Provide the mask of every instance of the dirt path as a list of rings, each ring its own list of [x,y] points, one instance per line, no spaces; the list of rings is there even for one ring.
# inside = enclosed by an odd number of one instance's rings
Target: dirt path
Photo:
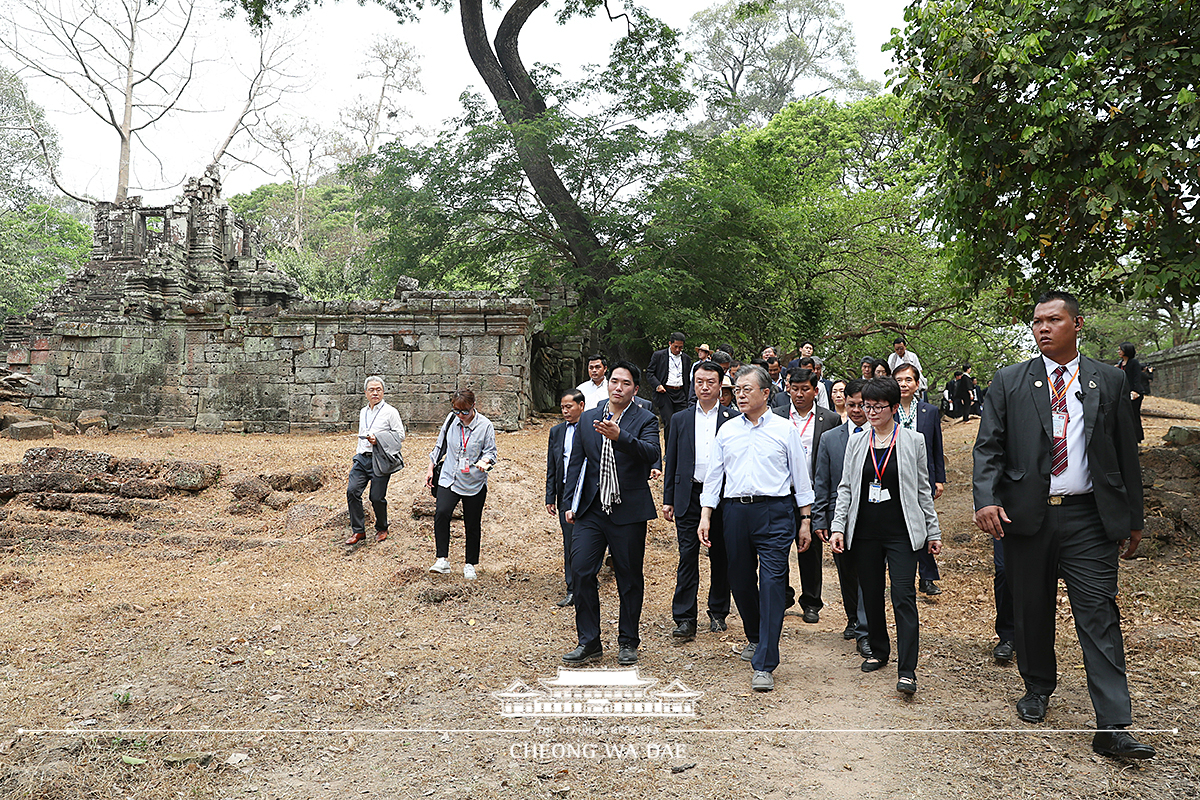
[[[222,483],[197,497],[172,496],[167,513],[129,523],[35,509],[17,499],[0,508],[0,537],[18,540],[0,560],[0,796],[29,797],[596,797],[890,798],[895,797],[1180,797],[1197,795],[1197,632],[1196,569],[1188,551],[1163,547],[1146,560],[1123,566],[1122,598],[1137,723],[1183,730],[1180,735],[1149,735],[1163,756],[1146,765],[1125,766],[1093,757],[1085,734],[1055,733],[1093,724],[1075,638],[1064,606],[1059,647],[1063,678],[1045,726],[1029,731],[1011,710],[1022,689],[1016,670],[992,664],[990,544],[970,525],[969,464],[975,424],[946,426],[949,490],[937,503],[949,550],[941,560],[946,594],[921,601],[920,691],[910,703],[896,695],[894,668],[864,675],[847,641],[832,560],[826,557],[825,608],[817,625],[786,617],[776,692],[751,694],[737,617],[726,634],[703,633],[686,646],[669,641],[675,557],[674,527],[656,520],[649,535],[641,675],[703,692],[694,719],[529,719],[500,717],[495,691],[554,678],[560,655],[574,645],[573,614],[553,607],[562,590],[558,530],[542,504],[546,423],[503,436],[484,519],[483,561],[477,582],[427,573],[433,554],[431,519],[410,517],[432,437],[411,437],[405,448],[410,466],[391,483],[392,537],[384,544],[344,549],[344,480],[351,444],[347,437],[178,436],[165,442],[122,433],[98,441],[106,452],[150,458],[186,458],[223,464]],[[226,514],[238,475],[283,471],[313,464],[327,467],[327,485],[287,509],[249,517]],[[602,622],[615,641],[616,592],[611,578],[601,586]],[[0,463],[20,461],[24,444],[0,439]],[[461,570],[461,528],[451,546],[451,561]],[[78,733],[18,733],[23,729],[69,729]],[[68,439],[55,444],[79,448],[96,440]],[[201,756],[176,766],[172,754]]]

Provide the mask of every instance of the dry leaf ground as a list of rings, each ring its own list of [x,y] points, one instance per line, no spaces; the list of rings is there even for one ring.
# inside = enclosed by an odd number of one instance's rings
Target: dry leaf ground
[[[526,720],[501,718],[493,693],[519,679],[532,686],[555,675],[561,654],[574,647],[573,612],[553,606],[562,592],[559,535],[542,502],[546,435],[552,420],[535,421],[524,430],[498,437],[502,460],[490,480],[479,581],[463,581],[461,522],[451,547],[451,576],[432,575],[432,521],[408,513],[420,493],[431,436],[411,436],[404,448],[409,465],[391,485],[392,536],[386,543],[344,548],[344,481],[354,440],[347,436],[304,437],[182,434],[163,441],[123,432],[102,439],[62,438],[54,444],[147,458],[191,459],[222,464],[222,483],[196,497],[174,496],[160,515],[128,523],[35,509],[16,499],[0,509],[7,530],[38,531],[0,556],[0,796],[17,798],[650,797],[828,798],[1189,797],[1197,796],[1200,602],[1195,553],[1188,545],[1147,542],[1144,558],[1122,565],[1121,595],[1136,725],[1180,732],[1144,735],[1161,753],[1149,763],[1125,765],[1092,755],[1087,733],[1065,733],[1094,725],[1068,606],[1060,609],[1060,683],[1045,726],[1025,726],[1012,710],[1023,689],[1016,669],[992,663],[991,546],[970,522],[970,450],[978,423],[946,425],[949,490],[937,504],[948,548],[941,560],[944,595],[921,599],[920,691],[909,703],[896,694],[893,668],[865,675],[845,640],[835,571],[826,555],[825,611],[815,626],[787,616],[776,692],[752,695],[736,617],[726,634],[701,633],[690,645],[672,645],[670,607],[676,554],[674,528],[659,519],[650,525],[641,671],[664,685],[677,678],[703,693],[695,719]],[[327,485],[286,510],[232,517],[230,486],[241,476],[314,466],[326,467]],[[610,578],[601,587],[604,626],[615,641],[616,587]],[[0,439],[0,462],[18,462],[28,444]],[[1157,441],[1169,421],[1147,418],[1147,442]],[[582,755],[557,758],[556,744]]]

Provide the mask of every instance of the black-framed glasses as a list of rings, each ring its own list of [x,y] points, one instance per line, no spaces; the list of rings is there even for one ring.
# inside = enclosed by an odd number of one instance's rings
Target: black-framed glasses
[[[891,405],[885,405],[863,404],[863,410],[867,413],[881,413],[891,411]]]

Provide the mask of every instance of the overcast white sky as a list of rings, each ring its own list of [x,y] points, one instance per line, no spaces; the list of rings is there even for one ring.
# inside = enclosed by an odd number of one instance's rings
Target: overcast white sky
[[[377,34],[396,36],[414,45],[420,54],[424,94],[410,94],[403,100],[421,126],[436,130],[440,121],[459,112],[458,97],[467,86],[482,86],[465,52],[458,15],[428,10],[417,24],[401,24],[388,12],[371,3],[361,7],[351,0],[326,3],[289,25],[302,39],[303,63],[293,64],[291,70],[309,75],[310,89],[291,101],[291,114],[307,116],[326,126],[336,124],[338,111],[358,94],[371,91],[356,80],[366,48]],[[244,82],[228,69],[232,54],[253,52],[255,48],[243,22],[212,19],[204,24],[201,57],[213,59],[202,66],[195,85],[202,90],[189,105],[205,109],[205,113],[180,116],[163,124],[150,139],[164,160],[165,173],[174,180],[201,172],[239,107]],[[115,191],[116,134],[68,105],[47,83],[30,80],[31,97],[43,105],[60,134],[63,147],[62,172],[68,188],[106,199]],[[521,47],[526,62],[557,63],[567,76],[584,63],[605,63],[610,43],[624,31],[624,22],[582,18],[560,27],[553,22],[553,4],[536,12],[522,34]],[[857,44],[859,69],[867,78],[883,81],[891,56],[880,51],[894,27],[902,27],[904,3],[899,0],[844,0],[846,16],[853,26]],[[134,152],[135,179],[146,187],[130,194],[144,193],[149,204],[167,203],[178,194],[178,186],[155,192],[149,187],[165,185],[154,162]],[[711,4],[695,0],[647,0],[648,8],[674,27],[685,30],[691,15]],[[279,179],[252,168],[240,167],[225,177],[225,197]]]

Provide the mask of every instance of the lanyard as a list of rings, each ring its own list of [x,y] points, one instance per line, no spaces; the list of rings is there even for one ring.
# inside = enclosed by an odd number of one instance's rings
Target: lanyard
[[[380,402],[375,410],[374,416],[367,420],[367,415],[364,413],[364,420],[366,423],[366,433],[371,433],[375,422],[382,410],[384,404],[381,400]],[[370,412],[370,408],[368,405],[367,411],[368,415]]]
[[[792,422],[794,426],[801,429],[801,436],[804,436],[815,417],[815,412],[810,411],[807,419],[802,427],[800,425],[795,416],[792,417]],[[793,407],[793,414],[795,413],[794,406]]]
[[[1059,400],[1063,400],[1065,406],[1065,400],[1067,392],[1074,381],[1078,376],[1082,365],[1080,364],[1071,378],[1065,385],[1062,393],[1060,394],[1055,390],[1053,380],[1050,381],[1051,395],[1052,404]]]
[[[888,450],[881,468],[875,454],[875,431],[873,427],[871,432],[870,452],[877,479],[876,483],[882,486],[882,478],[894,450],[898,434],[899,426],[894,426],[891,441],[889,445]]]
[[[465,456],[467,444],[470,438],[470,432],[466,426],[460,421],[461,448],[460,455]]]

